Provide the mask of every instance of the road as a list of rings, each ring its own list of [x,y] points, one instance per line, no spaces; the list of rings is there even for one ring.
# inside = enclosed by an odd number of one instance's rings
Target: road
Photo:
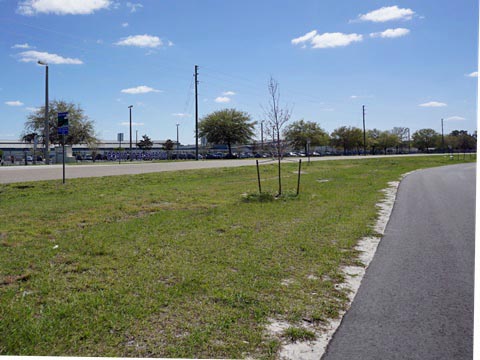
[[[401,182],[392,214],[384,236],[368,269],[355,299],[321,360],[365,359],[456,359],[473,359],[474,254],[475,226],[475,164],[462,164],[418,171],[408,176]]]
[[[132,163],[126,162],[119,164],[113,162],[98,164],[66,165],[66,178],[95,177],[134,174],[197,169],[227,167],[251,166],[256,164],[254,159],[239,160],[213,160],[191,161],[165,162],[154,163],[146,162],[142,163],[134,162]],[[11,183],[18,182],[62,179],[62,165],[32,165],[28,166],[6,166],[0,167],[0,183]],[[412,154],[410,155],[400,155],[350,156],[346,157],[342,156],[312,157],[310,161],[337,160],[344,160],[365,159],[406,156],[423,156],[426,154]],[[295,158],[289,158],[285,161],[299,161]],[[262,164],[270,159],[259,159]],[[307,161],[306,157],[301,161]]]

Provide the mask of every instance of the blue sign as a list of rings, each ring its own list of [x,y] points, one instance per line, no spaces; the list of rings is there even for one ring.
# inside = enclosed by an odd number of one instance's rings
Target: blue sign
[[[68,135],[68,130],[69,126],[68,121],[68,112],[59,112],[61,113],[57,113],[58,125],[57,130],[58,128],[57,134],[60,135]]]
[[[60,135],[68,135],[69,131],[68,133],[68,126],[66,126],[58,128],[58,130],[57,134]]]

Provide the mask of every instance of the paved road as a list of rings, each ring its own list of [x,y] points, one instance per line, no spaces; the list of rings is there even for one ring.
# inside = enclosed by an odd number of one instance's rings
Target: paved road
[[[363,359],[450,359],[473,359],[474,256],[475,222],[475,164],[464,164],[419,171],[407,176],[401,183],[390,221],[376,254],[367,271],[358,293],[322,360]]]
[[[66,178],[94,177],[159,172],[208,168],[250,166],[255,164],[255,159],[246,159],[244,160],[213,160],[191,161],[168,162],[158,163],[131,163],[127,162],[121,164],[113,163],[81,165],[72,165],[66,167]],[[12,183],[17,182],[62,179],[62,165],[44,165],[34,166],[8,166],[0,167],[0,183]],[[385,154],[376,156],[347,156],[312,157],[310,161],[335,160],[346,160],[380,158],[386,158]],[[426,154],[412,155],[387,155],[387,157],[412,156],[421,156]],[[299,159],[290,158],[286,161],[296,161]],[[258,159],[262,163],[270,159]],[[304,157],[302,161],[307,161]]]

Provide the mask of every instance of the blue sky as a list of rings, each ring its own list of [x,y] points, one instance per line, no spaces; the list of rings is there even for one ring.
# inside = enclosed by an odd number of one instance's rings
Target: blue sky
[[[194,109],[193,80],[194,64],[199,66],[199,117],[216,110],[233,107],[249,113],[254,121],[265,119],[263,108],[268,104],[267,82],[272,75],[279,83],[282,102],[293,109],[292,120],[314,121],[329,132],[342,125],[362,127],[362,105],[366,106],[366,128],[391,129],[395,126],[409,127],[412,133],[421,128],[433,128],[441,132],[441,118],[445,118],[445,133],[457,129],[476,131],[478,46],[478,2],[471,0],[426,0],[422,1],[356,0],[141,0],[135,1],[99,0],[0,0],[0,66],[3,71],[0,80],[0,139],[19,139],[28,112],[44,103],[44,67],[35,64],[39,59],[49,62],[50,98],[77,102],[95,123],[97,133],[101,139],[116,139],[116,133],[123,132],[128,139],[128,106],[133,105],[133,130],[156,139],[176,139],[176,123],[180,124],[180,142],[194,144]]]

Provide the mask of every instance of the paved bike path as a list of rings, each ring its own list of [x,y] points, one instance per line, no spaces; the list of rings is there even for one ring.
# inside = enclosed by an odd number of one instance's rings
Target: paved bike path
[[[473,355],[474,255],[475,225],[475,164],[462,164],[418,171],[408,176],[402,181],[397,194],[397,199],[386,232],[368,269],[356,297],[324,354],[322,360],[365,359],[457,359],[471,359]]]

